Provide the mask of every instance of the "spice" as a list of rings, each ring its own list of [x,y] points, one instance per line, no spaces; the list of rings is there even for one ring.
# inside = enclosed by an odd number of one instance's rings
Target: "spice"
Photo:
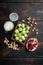
[[[8,44],[9,42],[9,40],[5,37],[4,43]]]
[[[24,22],[25,22],[25,20],[21,20]]]
[[[37,35],[40,33],[36,32],[36,36]]]
[[[31,23],[29,21],[26,22]]]
[[[28,17],[27,20],[29,21],[27,21],[30,25],[32,28],[32,32],[35,32],[35,35],[38,35],[39,34],[38,29],[37,27],[36,29],[37,25],[37,21],[36,23],[35,19],[31,19],[31,17]]]
[[[34,24],[31,24],[31,28],[33,25]]]
[[[35,30],[38,31],[38,29]]]
[[[36,19],[33,19],[33,23],[35,20]]]
[[[31,17],[27,18],[28,21],[32,20],[31,19]]]
[[[8,48],[12,48],[12,44],[8,44]]]
[[[36,25],[37,25],[37,22],[33,23]]]
[[[18,44],[16,44],[14,40],[14,42],[11,41],[11,44],[7,38],[5,38],[4,42],[4,44],[5,42],[9,49],[10,48],[14,50],[19,50]]]

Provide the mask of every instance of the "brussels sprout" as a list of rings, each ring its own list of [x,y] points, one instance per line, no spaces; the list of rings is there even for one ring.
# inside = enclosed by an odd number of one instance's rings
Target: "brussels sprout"
[[[22,31],[22,28],[20,27],[17,29],[20,31]]]
[[[25,34],[27,32],[23,30],[22,33],[23,34]]]
[[[30,30],[30,26],[26,26],[26,30]]]
[[[17,36],[20,37],[21,35],[21,33],[18,33]]]
[[[16,40],[19,40],[19,37],[15,37]]]
[[[18,23],[18,27],[21,27],[23,25],[19,24]]]
[[[23,30],[25,31],[26,29],[24,26]]]
[[[17,28],[15,31],[15,33],[18,33],[19,32]]]
[[[26,32],[27,33],[29,33],[28,29]]]
[[[18,34],[14,34],[15,38],[17,35]]]
[[[22,42],[22,39],[19,39],[19,42]]]
[[[28,35],[26,34],[24,34],[25,39]]]
[[[25,37],[23,36],[21,36],[22,41],[25,40]]]
[[[25,27],[25,24],[22,23],[22,27]]]

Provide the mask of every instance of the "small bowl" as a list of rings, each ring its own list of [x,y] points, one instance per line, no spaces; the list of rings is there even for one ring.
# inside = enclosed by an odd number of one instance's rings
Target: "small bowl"
[[[13,30],[14,26],[13,22],[9,21],[7,21],[4,23],[4,27],[5,31],[9,31]]]
[[[12,12],[9,16],[9,19],[12,21],[17,21],[19,17],[17,13]]]
[[[38,48],[39,44],[38,40],[36,39],[38,38],[28,38],[27,43],[26,41],[26,45],[25,45],[27,50],[32,52],[36,50]]]

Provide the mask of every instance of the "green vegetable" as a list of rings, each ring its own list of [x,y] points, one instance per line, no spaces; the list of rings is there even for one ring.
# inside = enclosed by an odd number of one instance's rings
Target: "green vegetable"
[[[22,28],[20,27],[17,29],[20,31],[22,31]]]
[[[19,40],[19,37],[15,37],[16,40]]]
[[[26,26],[26,30],[30,30],[30,26]]]
[[[19,32],[17,28],[15,31],[15,33],[18,33]]]
[[[18,34],[14,34],[15,38],[17,35]]]
[[[22,38],[20,39],[25,40],[25,37],[23,36],[20,37]]]
[[[29,33],[28,29],[26,32],[27,33]]]
[[[23,30],[22,33],[23,34],[25,34],[27,32]]]
[[[22,27],[25,27],[25,24],[22,23]]]
[[[19,42],[22,42],[22,39],[19,39]]]
[[[17,36],[20,37],[21,35],[21,33],[18,33]]]
[[[25,31],[26,29],[24,26],[23,30]]]
[[[20,22],[18,25],[19,26],[21,26]]]
[[[23,25],[19,24],[18,23],[18,27],[21,27]]]
[[[26,34],[24,34],[25,39],[28,35]]]

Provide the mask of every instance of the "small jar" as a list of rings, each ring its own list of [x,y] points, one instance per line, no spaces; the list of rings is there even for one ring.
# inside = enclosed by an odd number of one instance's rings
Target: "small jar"
[[[14,26],[14,23],[10,21],[6,21],[4,24],[4,30],[8,32],[9,31],[13,30]]]
[[[17,13],[12,12],[11,14],[10,12],[9,19],[13,22],[17,21],[19,17]]]

